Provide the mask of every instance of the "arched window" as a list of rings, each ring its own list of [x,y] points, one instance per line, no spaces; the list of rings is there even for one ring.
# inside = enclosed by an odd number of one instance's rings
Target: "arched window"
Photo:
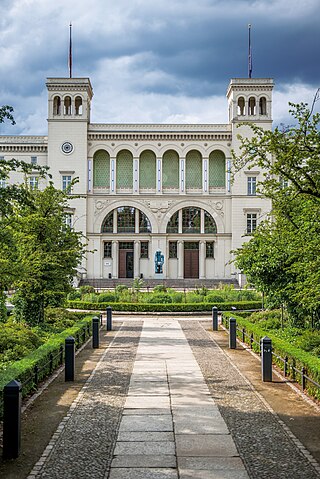
[[[168,223],[167,226],[166,232],[169,233],[178,233],[179,229],[179,215],[178,217],[179,212],[177,210],[177,212],[173,214]]]
[[[151,225],[150,221],[146,215],[141,211],[139,209],[139,233],[151,233]]]
[[[217,228],[216,223],[214,219],[206,210],[202,210],[196,207],[186,207],[181,210],[181,216],[179,211],[175,212],[171,217],[167,225],[166,233],[177,233],[182,230],[182,233],[187,234],[200,234],[202,231],[206,234],[217,234]],[[182,221],[181,230],[179,227],[179,219],[181,217]]]
[[[249,105],[248,103],[249,109],[249,115],[255,115],[256,113],[256,99],[254,97],[250,97],[249,100]]]
[[[226,161],[225,156],[223,152],[219,150],[215,150],[209,154],[209,188],[220,188],[225,187],[226,173]]]
[[[102,225],[101,232],[104,233],[113,233],[113,211],[111,211],[106,217],[103,222]]]
[[[146,150],[141,153],[139,161],[139,180],[141,189],[156,189],[156,155],[150,150]]]
[[[169,150],[164,153],[162,161],[162,183],[163,189],[179,189],[179,157],[177,152],[173,150]]]
[[[110,183],[110,156],[108,152],[104,150],[99,150],[94,154],[93,161],[93,187],[101,187],[108,188]]]
[[[61,100],[60,96],[55,96],[53,102],[53,114],[56,115],[60,115],[61,113]]]
[[[217,232],[217,227],[215,222],[212,216],[206,211],[204,211],[204,222],[205,220],[204,229],[204,233],[207,234],[216,234]]]
[[[120,233],[135,233],[135,208],[126,206],[127,207],[119,207],[117,210],[117,232]]]
[[[192,150],[187,153],[186,158],[186,188],[190,190],[195,189],[202,189],[202,156],[200,152],[196,150]]]
[[[239,97],[237,105],[237,113],[240,117],[241,116],[245,115],[245,101],[244,97]]]
[[[266,99],[265,97],[261,97],[259,100],[259,114],[261,115],[265,115],[267,114]]]
[[[117,176],[116,183],[117,189],[121,189],[132,190],[133,186],[133,157],[132,153],[128,150],[121,150],[117,156]]]
[[[182,232],[185,233],[200,233],[201,229],[200,222],[201,224],[201,212],[200,208],[188,207],[189,208],[184,208],[182,211]]]
[[[72,97],[68,96],[64,98],[64,114],[66,115],[70,115],[72,114],[71,103],[71,98]]]
[[[123,206],[111,211],[105,218],[102,224],[101,231],[103,233],[113,233],[115,230],[115,233],[134,233],[137,231],[140,233],[151,233],[152,231],[151,224],[149,218],[142,212],[134,207],[128,206]],[[114,226],[114,220],[116,224]]]
[[[77,96],[75,99],[75,114],[78,115],[82,115],[83,112],[82,99],[80,96]]]

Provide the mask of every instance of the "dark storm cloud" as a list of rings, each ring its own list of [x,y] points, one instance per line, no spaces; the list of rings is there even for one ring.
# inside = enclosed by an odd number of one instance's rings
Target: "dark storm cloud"
[[[0,104],[11,102],[15,106],[22,123],[32,128],[29,118],[34,118],[35,110],[42,116],[43,106],[39,106],[45,95],[45,77],[50,76],[68,76],[68,23],[73,20],[73,76],[90,76],[96,93],[97,110],[117,112],[117,107],[130,117],[129,106],[137,102],[142,102],[146,118],[156,122],[177,116],[183,121],[187,99],[199,99],[199,112],[203,111],[207,99],[215,95],[224,96],[230,77],[247,77],[248,34],[247,25],[252,23],[253,77],[274,77],[278,92],[290,92],[295,95],[307,94],[320,85],[320,64],[318,57],[320,38],[318,0],[197,0],[161,0],[154,2],[147,0],[91,0],[90,4],[83,0],[0,0],[0,77]],[[174,98],[181,98],[175,108],[181,108],[181,112],[169,111]],[[131,98],[130,105],[121,104],[120,98]],[[153,111],[148,113],[151,95],[154,102]],[[169,106],[160,114],[165,97]],[[304,90],[290,86],[304,84]],[[160,102],[157,108],[155,98]],[[132,115],[138,114],[133,108]]]

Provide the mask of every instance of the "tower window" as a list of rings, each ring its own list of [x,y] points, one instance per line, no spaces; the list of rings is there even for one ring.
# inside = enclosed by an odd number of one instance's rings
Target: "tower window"
[[[256,195],[256,177],[248,177],[247,180],[247,194],[250,195]]]
[[[71,103],[71,98],[70,96],[66,96],[64,100],[64,114],[66,115],[70,115],[72,114]]]
[[[33,165],[37,165],[37,157],[35,156],[31,156],[31,164]]]
[[[240,116],[246,115],[245,114],[245,101],[244,97],[240,97],[238,100],[237,110],[237,114]]]
[[[63,175],[62,178],[62,189],[63,191],[67,191],[69,189],[71,182],[72,178],[71,175]]]
[[[250,97],[249,100],[249,115],[255,115],[256,113],[256,99],[254,97]]]
[[[61,98],[59,96],[55,96],[53,102],[53,114],[56,115],[60,115],[61,113]]]
[[[78,115],[82,115],[83,111],[82,102],[82,98],[79,96],[78,95],[75,99],[75,114]]]
[[[257,227],[257,214],[255,213],[248,213],[247,216],[247,234],[250,234],[254,232]]]
[[[259,114],[262,115],[266,115],[267,113],[266,103],[266,99],[265,97],[261,97],[259,100]]]

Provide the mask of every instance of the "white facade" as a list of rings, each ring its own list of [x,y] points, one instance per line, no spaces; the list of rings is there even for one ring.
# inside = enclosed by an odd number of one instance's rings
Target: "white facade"
[[[231,151],[238,152],[239,144],[238,134],[248,137],[253,133],[247,125],[238,126],[242,121],[253,122],[266,129],[272,128],[272,97],[273,81],[269,79],[232,79],[228,88],[229,124],[182,125],[150,124],[90,124],[90,112],[93,93],[89,78],[49,78],[47,82],[48,94],[48,136],[0,137],[0,156],[8,159],[13,157],[48,166],[56,187],[64,187],[74,178],[80,179],[71,192],[79,197],[70,201],[71,220],[75,229],[83,232],[88,240],[88,249],[95,253],[88,253],[83,269],[85,278],[93,280],[132,277],[136,278],[181,280],[188,278],[203,280],[233,280],[238,273],[230,262],[233,250],[240,247],[265,214],[270,210],[270,202],[256,195],[255,186],[262,177],[262,172],[250,170],[237,173],[233,182],[230,181]],[[163,273],[155,273],[154,256],[159,249],[164,256]],[[36,181],[36,171],[29,181]]]

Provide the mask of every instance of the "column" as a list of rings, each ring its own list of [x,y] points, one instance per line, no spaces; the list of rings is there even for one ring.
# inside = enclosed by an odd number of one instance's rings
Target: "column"
[[[205,213],[203,209],[201,209],[200,212],[200,233],[203,234],[204,234],[205,230]]]
[[[113,278],[117,278],[118,276],[118,257],[119,245],[118,241],[112,241],[112,276]]]
[[[185,167],[186,161],[185,157],[181,157],[183,158],[180,158],[180,176],[179,174],[180,180],[180,193],[186,194],[185,193]]]
[[[178,233],[181,234],[182,234],[182,220],[183,216],[182,214],[182,210],[181,208],[178,212]]]
[[[162,192],[162,159],[161,157],[157,157],[156,159],[157,181],[156,188],[156,192],[157,194],[161,194]]]
[[[117,211],[116,207],[113,211],[113,234],[116,234],[117,232]]]
[[[116,157],[110,157],[110,193],[112,194],[116,194]]]
[[[203,193],[208,193],[209,189],[208,178],[209,180],[208,174],[208,170],[209,158],[207,157],[203,157],[203,183],[202,181],[203,187]]]
[[[201,279],[205,279],[205,241],[200,241],[199,248],[199,278]]]
[[[135,278],[139,278],[140,276],[140,241],[134,241],[134,276]]]
[[[135,210],[135,234],[139,234],[139,211],[136,207]]]
[[[133,160],[133,193],[135,194],[139,194],[139,159],[138,157],[134,157]]]
[[[184,242],[180,240],[179,242],[178,240],[178,279],[183,279],[184,267]]]

